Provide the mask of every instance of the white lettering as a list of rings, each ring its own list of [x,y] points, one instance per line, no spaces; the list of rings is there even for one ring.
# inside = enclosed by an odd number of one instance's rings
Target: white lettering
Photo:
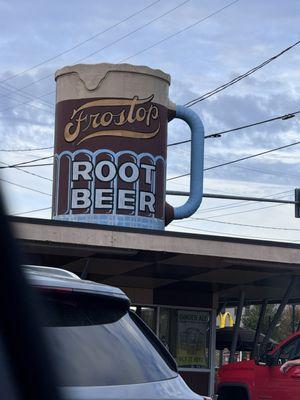
[[[112,181],[116,175],[117,172],[116,167],[113,162],[112,162],[108,160],[105,160],[101,161],[96,165],[95,172],[96,177],[101,181],[106,182]],[[108,168],[108,172],[105,176],[103,173],[103,168],[106,167]]]
[[[110,209],[112,208],[113,196],[113,189],[96,189],[95,192],[95,208],[104,209]]]
[[[151,214],[155,212],[154,206],[155,202],[155,197],[153,193],[149,192],[145,192],[141,191],[140,194],[140,201],[139,208],[140,206],[140,211],[146,211],[146,206]]]
[[[73,169],[73,179],[74,181],[78,181],[80,176],[84,179],[83,180],[89,181],[93,179],[92,178],[90,175],[91,170],[92,172],[93,167],[92,163],[88,161],[74,161],[72,165]]]
[[[136,164],[135,164],[131,162],[124,162],[120,167],[118,173],[121,179],[125,182],[134,182],[138,179],[139,175],[139,170]],[[127,171],[131,169],[130,174],[131,175],[127,175],[126,172]]]
[[[145,169],[145,181],[147,184],[151,184],[152,182],[152,171],[155,171],[155,166],[153,165],[145,164],[141,164],[141,168]]]
[[[72,189],[71,199],[72,209],[85,209],[90,207],[91,205],[90,192],[88,189]]]
[[[135,197],[135,191],[133,190],[127,190],[122,189],[118,190],[118,208],[121,209],[130,210],[134,210]]]

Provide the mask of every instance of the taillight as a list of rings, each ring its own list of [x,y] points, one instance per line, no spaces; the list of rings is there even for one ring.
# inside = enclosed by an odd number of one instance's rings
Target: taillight
[[[71,288],[60,287],[50,286],[35,286],[39,291],[46,292],[64,293],[69,293],[73,291],[73,289]]]

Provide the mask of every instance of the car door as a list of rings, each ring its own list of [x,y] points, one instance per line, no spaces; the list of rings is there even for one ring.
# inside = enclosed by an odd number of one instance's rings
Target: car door
[[[273,366],[268,367],[269,369],[269,391],[272,400],[282,399],[295,400],[299,400],[300,396],[300,366],[296,366],[292,367],[285,373],[280,372],[280,367],[285,361],[296,359],[300,359],[300,336],[292,339],[278,350],[276,357],[277,364]]]

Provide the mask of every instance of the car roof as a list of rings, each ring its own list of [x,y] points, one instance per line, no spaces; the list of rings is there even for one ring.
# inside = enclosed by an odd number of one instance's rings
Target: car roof
[[[48,288],[66,289],[70,289],[78,292],[96,294],[120,299],[129,303],[130,301],[124,292],[119,288],[87,280],[83,280],[75,274],[64,269],[40,266],[28,265],[24,265],[23,267],[31,285]]]

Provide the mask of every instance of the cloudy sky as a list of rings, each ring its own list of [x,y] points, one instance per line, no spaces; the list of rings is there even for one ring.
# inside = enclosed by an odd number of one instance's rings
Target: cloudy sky
[[[23,162],[52,155],[52,149],[31,151],[26,150],[53,146],[55,89],[54,72],[63,66],[78,63],[119,62],[123,61],[162,69],[172,75],[170,98],[178,104],[183,104],[227,82],[271,57],[300,39],[299,28],[300,2],[296,0],[237,1],[213,0],[158,0],[58,1],[31,0],[27,2],[0,0],[0,140],[0,154],[1,166]],[[300,44],[246,79],[193,107],[203,120],[207,134],[229,129],[300,110]],[[173,222],[168,229],[187,232],[300,242],[300,220],[294,218],[294,205],[204,199],[198,213],[191,219]],[[206,172],[204,182],[204,192],[276,198],[293,200],[294,187],[299,187],[300,144],[289,148]],[[286,121],[281,120],[205,140],[205,166],[208,167],[299,141],[300,115]],[[51,165],[24,169],[1,169],[1,178],[9,213],[34,217],[50,218],[52,179]],[[168,148],[168,178],[174,177],[188,172],[189,143]],[[171,122],[169,132],[169,142],[188,139],[190,133],[182,123]],[[168,181],[168,189],[188,191],[190,180],[186,177]],[[184,199],[171,197],[169,203],[180,204]],[[29,213],[38,209],[46,210]]]

